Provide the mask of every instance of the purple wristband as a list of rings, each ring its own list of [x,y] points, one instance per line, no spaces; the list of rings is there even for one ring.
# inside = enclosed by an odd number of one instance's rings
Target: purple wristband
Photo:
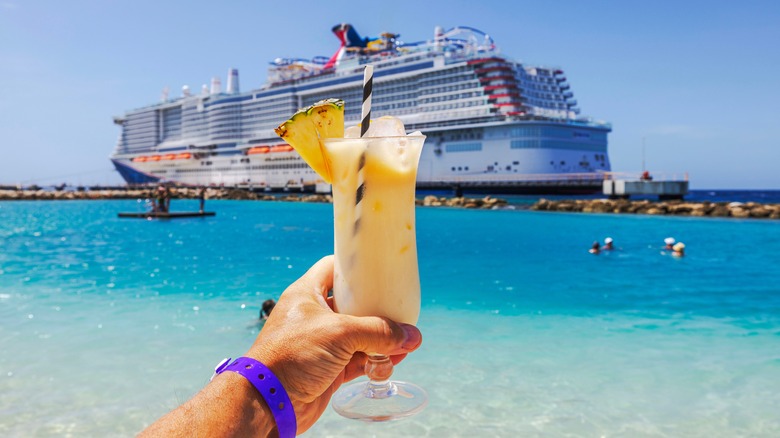
[[[257,360],[245,357],[240,357],[231,363],[229,358],[222,362],[215,370],[215,375],[227,371],[237,372],[250,381],[259,392],[271,411],[276,423],[279,438],[288,438],[295,437],[297,432],[297,424],[294,410],[290,398],[279,379],[273,374],[269,368]]]

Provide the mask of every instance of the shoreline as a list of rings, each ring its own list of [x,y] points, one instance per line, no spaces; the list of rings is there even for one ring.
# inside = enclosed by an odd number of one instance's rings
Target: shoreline
[[[156,199],[155,190],[147,188],[141,189],[128,188],[124,189],[104,189],[76,191],[26,190],[0,190],[0,201],[55,201],[78,200],[115,200],[138,199]],[[252,192],[247,190],[231,188],[208,188],[206,192],[206,200],[235,200],[328,203],[332,203],[332,196],[328,194],[298,193],[288,193],[282,192],[273,194]],[[430,207],[449,207],[473,209],[494,209],[507,207],[508,201],[488,195],[481,198],[453,197],[447,197],[428,195],[421,198],[416,198],[416,205]],[[198,199],[198,188],[179,187],[170,189],[171,199]]]
[[[681,200],[657,201],[653,200],[601,199],[571,199],[553,200],[541,198],[530,206],[510,204],[506,199],[486,195],[480,198],[427,195],[416,198],[416,205],[428,207],[444,207],[474,209],[529,209],[535,211],[580,213],[625,214],[707,217],[722,217],[768,219],[780,219],[780,203],[709,201],[698,201],[692,202]],[[71,191],[36,189],[0,189],[0,201],[43,201],[100,200],[155,199],[155,190],[150,188],[131,188],[114,187]],[[332,203],[332,196],[327,194],[276,192],[254,192],[243,189],[209,187],[206,193],[206,200],[234,200],[327,203]],[[184,187],[172,187],[171,192],[171,199],[198,199],[198,188]]]
[[[677,200],[670,201],[630,200],[621,199],[561,200],[550,200],[542,198],[530,207],[533,211],[590,213],[633,214],[706,217],[722,217],[768,219],[780,219],[780,204],[775,204],[752,202],[689,202]]]

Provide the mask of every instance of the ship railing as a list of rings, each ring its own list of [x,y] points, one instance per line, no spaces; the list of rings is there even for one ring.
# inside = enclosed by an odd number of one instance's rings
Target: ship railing
[[[500,173],[476,173],[468,175],[450,176],[443,178],[449,183],[472,183],[476,181],[494,183],[502,183],[500,182],[513,183],[542,182],[552,183],[571,182],[598,182],[604,180],[607,172],[599,171],[595,172],[565,173],[532,173],[520,174],[514,173],[510,174]]]

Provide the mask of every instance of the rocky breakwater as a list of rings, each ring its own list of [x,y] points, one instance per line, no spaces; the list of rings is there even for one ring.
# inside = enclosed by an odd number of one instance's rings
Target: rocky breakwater
[[[4,189],[0,191],[0,200],[91,200],[114,199],[135,199],[149,197],[151,192],[149,189],[115,189],[81,190],[75,191],[32,189]]]
[[[31,189],[0,189],[0,200],[107,200],[130,199],[154,199],[157,195],[157,190],[148,188],[114,188],[110,189],[88,189],[75,191]],[[247,200],[273,200],[297,202],[331,202],[331,196],[314,194],[282,194],[273,195],[265,193],[257,193],[245,190],[232,188],[208,188],[205,195],[206,199]],[[197,199],[199,195],[199,189],[190,187],[171,187],[170,192],[171,199]]]
[[[531,208],[538,211],[578,212],[589,213],[609,213],[688,216],[709,217],[760,218],[780,219],[780,204],[764,204],[752,202],[745,203],[735,202],[694,202],[676,201],[656,202],[645,200],[638,201],[601,199],[589,200],[554,200],[540,199]]]
[[[156,189],[150,188],[108,188],[79,190],[75,191],[30,189],[0,189],[0,200],[103,200],[126,199],[155,199],[157,195]],[[236,200],[331,203],[333,197],[328,194],[259,193],[237,188],[209,187],[204,195],[207,200]],[[507,205],[506,200],[487,196],[483,198],[471,198],[459,197],[449,198],[429,195],[421,199],[416,199],[416,204],[421,206],[444,207],[453,207],[475,209],[488,209],[501,208]],[[199,187],[171,187],[169,190],[171,199],[199,199]]]
[[[498,209],[506,206],[507,201],[502,199],[486,196],[483,198],[474,198],[456,197],[450,198],[430,195],[416,201],[417,205],[423,206],[440,207],[454,207],[474,209]]]

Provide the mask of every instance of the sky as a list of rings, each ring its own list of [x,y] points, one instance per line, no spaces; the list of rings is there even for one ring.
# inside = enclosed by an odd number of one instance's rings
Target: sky
[[[331,1],[154,1],[74,0],[70,1],[0,0],[0,184],[122,184],[109,159],[120,132],[111,117],[158,101],[163,87],[170,87],[172,97],[180,95],[183,84],[196,92],[214,76],[220,76],[224,87],[228,68],[239,68],[241,91],[259,88],[265,83],[268,62],[278,57],[331,56],[339,44],[330,31],[332,25],[348,21],[363,36],[375,36],[384,31],[399,33],[405,42],[431,39],[435,25],[446,29],[462,24],[480,29],[492,36],[504,56],[522,62],[563,68],[583,114],[613,123],[613,132],[609,136],[609,152],[614,172],[641,172],[643,165],[654,174],[690,178],[691,189],[780,189],[780,110],[780,1],[713,2],[709,1],[548,1],[442,0],[377,2]]]

